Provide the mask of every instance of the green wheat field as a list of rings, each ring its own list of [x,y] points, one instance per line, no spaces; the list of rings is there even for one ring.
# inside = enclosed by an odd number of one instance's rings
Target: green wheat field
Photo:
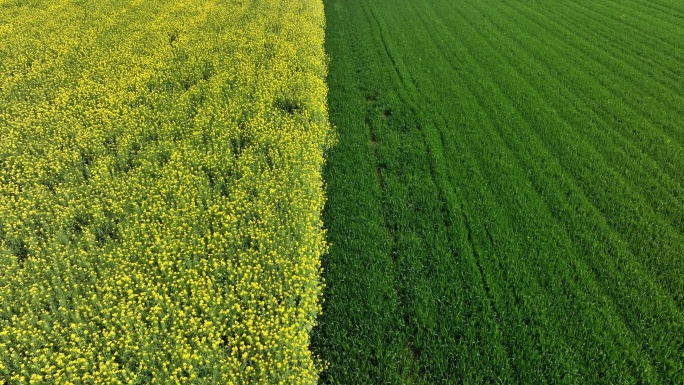
[[[324,173],[329,201],[323,218],[329,231],[330,253],[323,258],[327,288],[319,327],[314,332],[314,350],[332,364],[320,382],[327,384],[683,384],[684,372],[684,3],[673,1],[606,1],[326,0],[327,27],[326,50],[331,59],[328,78],[330,118],[340,136]]]

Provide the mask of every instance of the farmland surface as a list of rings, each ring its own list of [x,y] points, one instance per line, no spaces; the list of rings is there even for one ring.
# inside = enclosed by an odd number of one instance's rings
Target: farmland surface
[[[326,106],[323,3],[319,0],[142,1],[0,0],[0,384],[316,384],[320,370],[309,350],[309,333],[320,310],[320,254],[326,249],[320,213],[324,200],[321,170],[330,135]]]
[[[321,381],[327,384],[448,384],[465,383],[684,384],[684,35],[684,3],[672,0],[547,1],[389,0],[326,0],[329,109],[340,136],[325,172],[329,198],[324,217],[332,246],[323,263],[327,285],[321,325],[316,331],[315,351],[331,364]]]

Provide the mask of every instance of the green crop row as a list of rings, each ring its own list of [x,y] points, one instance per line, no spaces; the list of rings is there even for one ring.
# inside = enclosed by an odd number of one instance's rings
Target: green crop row
[[[320,368],[309,350],[309,333],[320,310],[320,255],[326,248],[320,215],[324,200],[320,172],[332,134],[327,120],[322,2],[314,0],[196,1],[132,1],[0,0],[0,384],[133,384],[214,383],[315,384]]]

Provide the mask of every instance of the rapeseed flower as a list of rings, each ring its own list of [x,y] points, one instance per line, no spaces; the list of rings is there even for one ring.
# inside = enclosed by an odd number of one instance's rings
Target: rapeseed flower
[[[240,2],[138,0],[126,2],[74,2],[63,0],[41,0],[28,3],[6,1],[0,10],[0,383],[113,384],[261,383],[315,384],[320,368],[308,348],[308,335],[320,310],[320,256],[326,249],[320,216],[324,201],[321,171],[324,150],[332,143],[326,105],[323,7],[319,0]]]

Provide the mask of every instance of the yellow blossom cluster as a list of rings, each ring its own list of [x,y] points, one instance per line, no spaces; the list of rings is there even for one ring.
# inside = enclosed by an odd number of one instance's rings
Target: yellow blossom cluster
[[[320,215],[324,200],[320,170],[332,138],[326,106],[323,6],[321,0],[113,0],[91,1],[55,0],[0,0],[0,384],[314,384],[321,367],[309,350],[309,333],[321,308],[320,256],[326,248]]]

